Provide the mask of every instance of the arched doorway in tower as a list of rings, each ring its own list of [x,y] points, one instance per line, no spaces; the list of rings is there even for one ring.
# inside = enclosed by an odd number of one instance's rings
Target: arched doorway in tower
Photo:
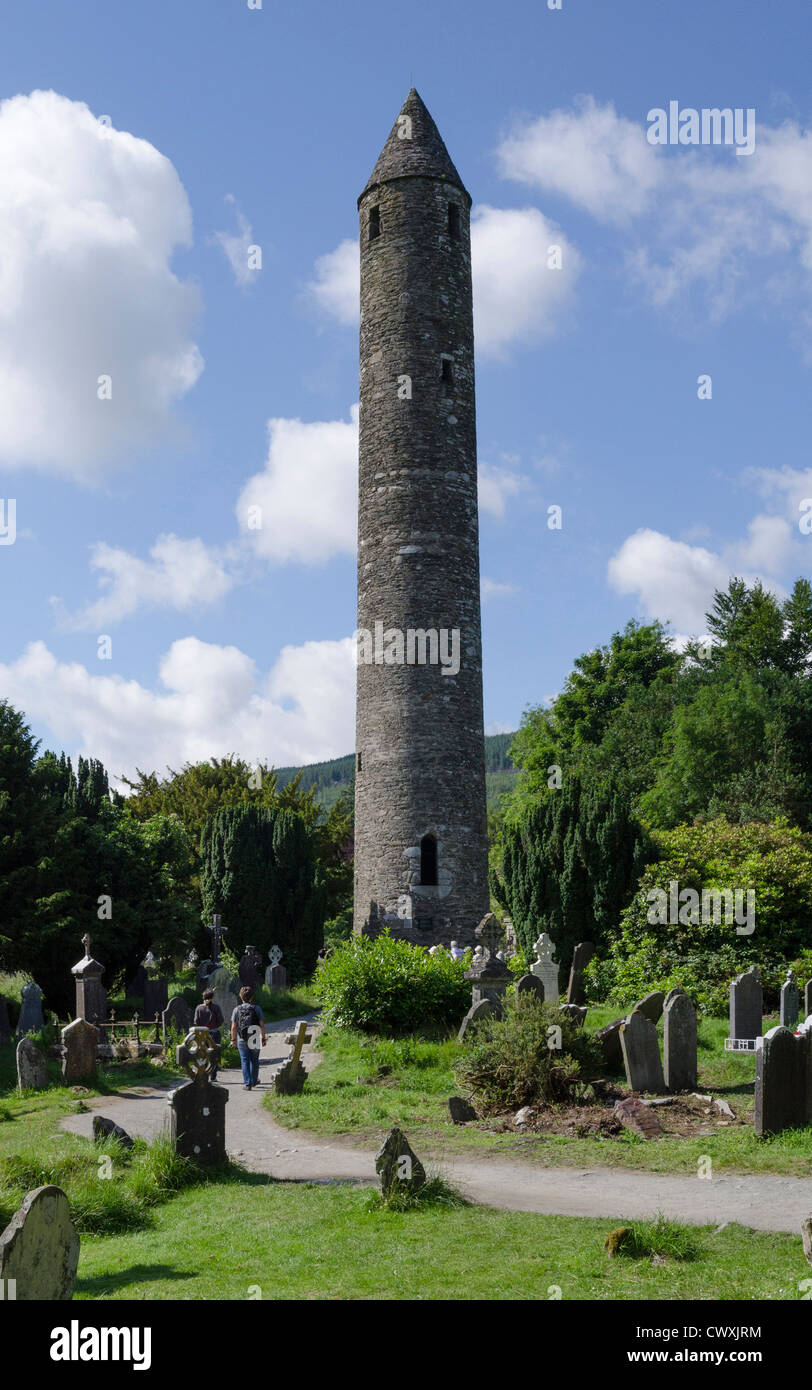
[[[427,834],[420,840],[420,886],[437,886],[438,880],[438,868],[437,841],[433,834]]]

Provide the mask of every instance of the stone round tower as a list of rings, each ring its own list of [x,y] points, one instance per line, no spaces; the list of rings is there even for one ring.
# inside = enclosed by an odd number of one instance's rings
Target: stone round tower
[[[470,197],[420,96],[411,90],[359,201],[361,254],[360,406],[354,927],[357,933],[390,924],[394,933],[427,945],[454,937],[467,943],[489,906],[482,689],[474,371],[470,241]]]

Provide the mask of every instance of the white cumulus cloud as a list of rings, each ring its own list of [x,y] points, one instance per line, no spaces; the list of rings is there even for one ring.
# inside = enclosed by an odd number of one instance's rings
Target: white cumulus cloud
[[[0,463],[34,468],[85,480],[99,476],[113,461],[172,428],[172,407],[196,382],[204,364],[191,335],[200,305],[196,288],[178,279],[169,266],[175,248],[191,244],[191,214],[185,191],[171,162],[148,142],[99,122],[87,107],[49,90],[0,102]],[[99,399],[99,377],[110,377],[112,398]]]
[[[313,299],[320,309],[343,324],[351,326],[357,324],[360,314],[360,259],[358,241],[345,238],[335,250],[318,258],[314,265],[314,276],[308,287]]]
[[[183,539],[173,534],[160,535],[151,549],[149,560],[144,560],[123,549],[100,542],[91,551],[91,567],[99,573],[100,597],[73,615],[67,614],[58,598],[52,601],[63,626],[74,631],[100,631],[146,607],[162,607],[186,612],[214,603],[230,590],[235,581],[222,556],[198,538]]]

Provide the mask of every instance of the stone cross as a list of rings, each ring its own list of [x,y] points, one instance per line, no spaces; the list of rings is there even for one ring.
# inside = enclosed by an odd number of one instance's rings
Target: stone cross
[[[498,958],[497,949],[501,935],[500,929],[494,915],[489,913],[483,919],[477,928],[475,934],[483,945],[482,954],[474,959],[470,968],[465,974],[465,979],[472,984],[472,1006],[484,999],[489,999],[494,1006],[496,1012],[501,1013],[503,1001],[507,987],[512,979],[511,973],[505,963]]]
[[[192,1080],[207,1082],[217,1067],[218,1048],[208,1029],[194,1026],[187,1034],[183,1043],[176,1047],[176,1061]]]
[[[285,1037],[286,1043],[292,1046],[293,1050],[289,1058],[276,1072],[273,1081],[275,1091],[279,1094],[296,1094],[301,1092],[307,1073],[301,1061],[301,1052],[304,1045],[312,1041],[312,1034],[308,1032],[306,1021],[301,1020],[297,1022],[296,1029]]]
[[[278,945],[274,945],[270,949],[268,954],[271,967],[278,966],[281,962],[283,954],[282,950]]]
[[[213,950],[212,959],[215,965],[219,963],[220,949],[223,935],[228,929],[223,927],[220,914],[213,914],[212,923],[207,925],[207,930],[212,934]]]
[[[800,997],[793,969],[789,967],[786,978],[780,992],[780,1026],[793,1029],[797,1021],[800,1001]]]
[[[225,1109],[229,1096],[226,1088],[212,1083],[210,1078],[217,1064],[218,1048],[206,1028],[192,1028],[176,1050],[176,1060],[192,1079],[171,1090],[167,1098],[170,1109],[169,1132],[179,1154],[203,1165],[221,1165],[226,1159],[225,1132]]]
[[[300,1062],[301,1052],[304,1045],[309,1044],[312,1040],[312,1034],[307,1031],[307,1023],[303,1019],[297,1022],[296,1029],[292,1032],[286,1035],[285,1041],[288,1045],[292,1045],[293,1050],[288,1060],[292,1063],[297,1064]]]
[[[530,967],[530,973],[539,979],[543,987],[544,999],[549,1003],[556,1003],[559,995],[559,979],[558,966],[554,959],[555,944],[546,932],[541,932],[534,945],[534,950],[537,958]]]
[[[475,933],[479,941],[487,951],[490,958],[495,958],[502,936],[502,931],[493,913],[488,912],[477,927]]]

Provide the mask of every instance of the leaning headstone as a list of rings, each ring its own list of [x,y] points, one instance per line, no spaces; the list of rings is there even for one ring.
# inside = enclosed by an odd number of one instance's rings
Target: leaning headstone
[[[273,1079],[274,1090],[278,1094],[297,1094],[301,1092],[308,1073],[301,1062],[302,1047],[312,1041],[312,1034],[307,1031],[306,1021],[299,1020],[293,1032],[287,1035],[284,1041],[293,1047],[289,1058],[277,1071]]]
[[[453,1096],[448,1100],[449,1112],[451,1120],[454,1124],[463,1124],[468,1122],[477,1120],[478,1116],[476,1110],[468,1101],[461,1097]]]
[[[543,997],[548,1002],[554,1003],[558,1001],[559,991],[558,965],[554,961],[555,944],[547,933],[542,932],[534,944],[536,959],[530,967],[530,972],[540,980],[543,987]]]
[[[30,1089],[37,1090],[44,1089],[48,1084],[48,1077],[45,1057],[30,1037],[23,1037],[18,1044],[16,1053],[18,1086],[19,1090]]]
[[[659,990],[650,992],[634,1006],[635,1011],[641,1012],[652,1022],[656,1024],[663,1013],[665,995],[664,991]]]
[[[168,980],[162,977],[156,978],[147,977],[145,982],[143,1015],[146,1023],[152,1023],[156,1014],[162,1015],[168,1004]]]
[[[10,1044],[11,1038],[10,1026],[6,998],[0,994],[0,1046],[6,1046]]]
[[[672,1092],[695,1090],[697,1083],[697,1024],[696,1011],[689,995],[675,992],[664,1008],[664,1079],[666,1088]]]
[[[624,1018],[620,1018],[611,1022],[596,1032],[595,1037],[601,1047],[604,1063],[608,1070],[619,1071],[623,1068],[623,1056],[620,1038],[620,1027],[625,1022]]]
[[[799,992],[794,971],[790,968],[780,992],[780,1026],[792,1029],[797,1024],[800,1000]]]
[[[759,1136],[779,1133],[786,1128],[803,1128],[812,1124],[812,1032],[795,1036],[790,1029],[779,1026],[772,1029],[760,1040],[756,1049],[755,1116],[755,1133]]]
[[[227,1088],[211,1082],[210,1078],[217,1066],[218,1048],[207,1029],[193,1027],[176,1050],[177,1061],[192,1079],[170,1091],[167,1100],[170,1110],[169,1132],[179,1154],[202,1165],[215,1165],[226,1161],[225,1129],[225,1107],[229,1098]]]
[[[94,1142],[102,1142],[109,1138],[116,1138],[125,1149],[131,1149],[135,1146],[133,1139],[124,1129],[108,1118],[95,1114],[92,1121],[93,1138]]]
[[[657,1036],[656,1025],[638,1011],[633,1011],[620,1027],[620,1036],[627,1081],[630,1089],[636,1092],[663,1093],[665,1086]]]
[[[184,1036],[192,1026],[193,1020],[193,1011],[181,996],[174,996],[169,1002],[162,1015],[163,1027],[165,1031],[173,1027]]]
[[[463,1018],[458,1034],[457,1042],[462,1042],[471,1024],[496,1015],[496,1010],[490,1000],[484,999],[472,1006]]]
[[[217,967],[211,974],[206,983],[206,988],[214,990],[214,999],[222,1011],[225,1031],[228,1035],[232,1013],[240,1001],[235,991],[232,978],[224,967]]]
[[[63,1052],[62,1063],[62,1077],[66,1085],[75,1084],[95,1077],[97,1064],[97,1048],[99,1041],[99,1030],[83,1018],[78,1018],[61,1030]]]
[[[542,980],[536,975],[531,973],[523,975],[517,980],[515,988],[516,994],[529,993],[541,1003],[545,1002],[545,990]]]
[[[731,1043],[746,1042],[754,1049],[756,1039],[762,1036],[763,993],[758,968],[754,966],[737,976],[730,986],[729,1002],[730,1022],[730,1039]]]
[[[265,973],[265,982],[268,989],[274,991],[282,991],[286,990],[287,980],[286,967],[281,964],[283,952],[277,944],[270,948],[269,955],[270,963]]]
[[[21,994],[21,1008],[15,1035],[18,1039],[29,1033],[38,1032],[43,1028],[44,1024],[42,1005],[43,991],[32,981],[22,987]]]
[[[425,1169],[412,1150],[403,1132],[398,1128],[394,1128],[382,1145],[376,1156],[375,1162],[376,1170],[380,1178],[382,1192],[385,1197],[400,1188],[413,1190],[422,1186],[426,1179]]]
[[[583,982],[583,972],[594,954],[595,948],[593,942],[582,942],[577,944],[574,950],[566,999],[567,1004],[583,1005],[587,1003]]]
[[[80,1240],[71,1219],[69,1202],[65,1194],[59,1187],[48,1185],[29,1192],[20,1208],[0,1236],[0,1289],[4,1290],[6,1299],[12,1298],[18,1301],[68,1301],[72,1299],[79,1256]]]
[[[253,945],[246,945],[244,953],[239,963],[238,971],[241,984],[255,990],[259,984],[261,964],[261,958]]]

